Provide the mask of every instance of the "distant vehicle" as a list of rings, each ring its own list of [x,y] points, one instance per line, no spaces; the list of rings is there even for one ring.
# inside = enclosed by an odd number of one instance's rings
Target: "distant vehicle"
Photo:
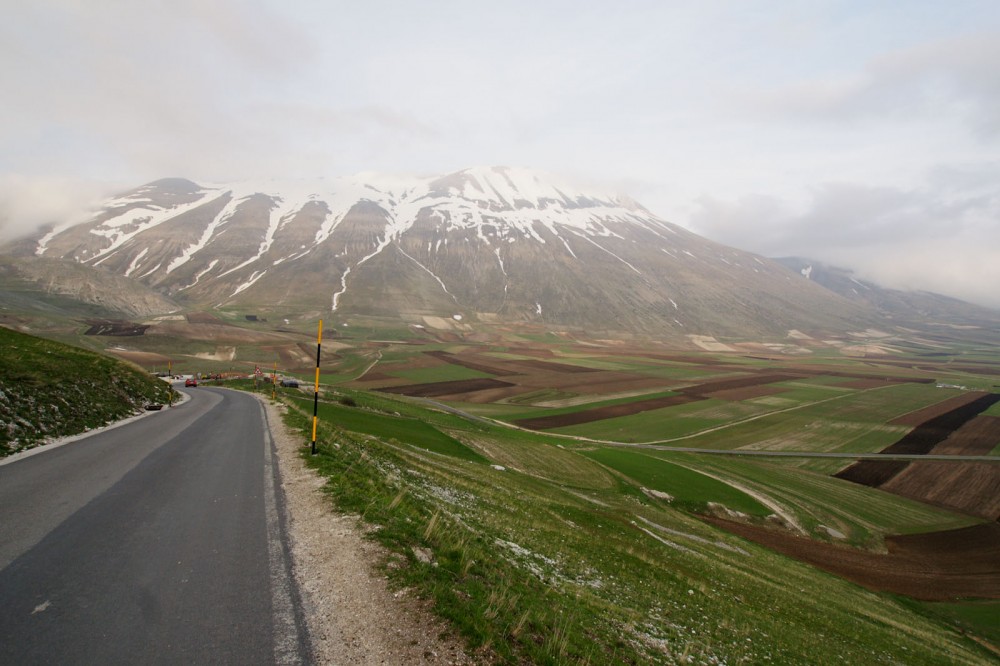
[[[282,379],[280,382],[280,386],[284,387],[299,388],[299,384],[298,380],[294,379]]]
[[[185,380],[185,387],[197,387],[197,380],[192,378],[188,378],[190,379]]]
[[[145,406],[145,409],[151,411],[155,411],[163,409],[163,405],[159,403],[150,403]]]

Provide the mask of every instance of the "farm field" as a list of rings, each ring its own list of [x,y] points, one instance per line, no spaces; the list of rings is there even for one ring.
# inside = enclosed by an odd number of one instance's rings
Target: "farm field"
[[[336,362],[324,370],[325,386],[321,414],[322,447],[313,464],[328,474],[331,500],[379,527],[374,534],[395,553],[387,570],[398,585],[418,589],[476,645],[486,645],[508,662],[558,663],[822,663],[843,660],[870,663],[995,663],[999,654],[991,628],[1000,618],[1000,567],[998,418],[990,377],[975,377],[964,363],[961,385],[946,359],[758,358],[730,354],[642,351],[521,340],[516,344],[454,342],[448,345],[390,344],[365,351],[364,374],[343,372]],[[852,466],[875,464],[899,468],[880,485],[841,478]],[[304,419],[311,401],[295,399],[289,419]],[[933,459],[895,459],[893,446],[915,458],[929,454]],[[886,455],[886,461],[853,458]]]

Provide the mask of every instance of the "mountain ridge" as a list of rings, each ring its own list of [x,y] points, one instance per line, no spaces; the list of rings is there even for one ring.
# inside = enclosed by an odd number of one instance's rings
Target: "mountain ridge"
[[[69,260],[127,278],[190,308],[252,307],[292,316],[326,312],[334,316],[381,315],[419,324],[426,317],[564,326],[665,336],[785,334],[789,329],[843,330],[875,323],[869,309],[817,286],[794,279],[785,268],[763,257],[715,243],[656,216],[626,196],[584,190],[541,172],[510,167],[478,167],[440,176],[398,177],[370,174],[323,180],[201,185],[183,178],[162,178],[112,198],[88,222],[63,224],[17,245],[19,253]]]

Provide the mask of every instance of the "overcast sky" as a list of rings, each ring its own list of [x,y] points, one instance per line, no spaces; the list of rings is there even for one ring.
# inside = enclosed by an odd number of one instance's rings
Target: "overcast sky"
[[[800,255],[844,266],[890,286],[934,290],[1000,308],[1000,1],[831,1],[507,0],[501,2],[353,0],[0,0],[0,217],[5,237],[70,213],[97,195],[171,175],[216,182],[244,178],[332,176],[371,171],[435,174],[481,165],[525,166],[618,188],[660,216],[716,240],[769,256]]]

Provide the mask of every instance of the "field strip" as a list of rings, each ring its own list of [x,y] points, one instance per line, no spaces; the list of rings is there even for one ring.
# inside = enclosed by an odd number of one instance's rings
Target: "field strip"
[[[359,381],[363,377],[381,360],[382,356],[382,350],[380,349],[376,351],[376,356],[374,360],[356,377],[349,381]]]
[[[682,464],[674,462],[677,465],[709,477],[728,485],[748,495],[767,507],[780,517],[797,532],[802,535],[808,535],[808,533],[802,526],[791,512],[768,495],[728,478],[724,478],[701,469],[695,469]]]
[[[557,433],[543,433],[487,417],[472,414],[433,399],[407,396],[411,399],[427,404],[470,421],[526,432],[536,435],[625,448],[635,448],[687,453],[700,453],[718,455],[807,458],[824,458],[858,460],[933,460],[957,462],[989,462],[1000,463],[1000,456],[980,455],[904,454],[791,451],[769,451],[671,446],[666,443],[690,438],[768,416],[848,397],[838,396],[814,402],[765,413],[688,435],[670,439],[643,443],[624,442]],[[866,391],[878,390],[885,387],[876,387]]]
[[[685,435],[667,439],[653,441],[646,444],[660,444],[691,439],[707,434],[723,430],[774,415],[793,411],[842,399],[863,393],[884,389],[890,386],[881,386],[862,390],[855,393],[845,394],[768,412],[748,417]]]

